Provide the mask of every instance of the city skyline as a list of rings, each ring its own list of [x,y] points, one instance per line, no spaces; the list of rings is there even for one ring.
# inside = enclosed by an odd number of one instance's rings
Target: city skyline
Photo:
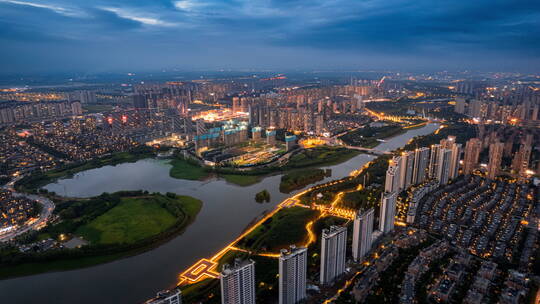
[[[540,4],[530,0],[429,1],[383,0],[139,0],[0,0],[0,225],[0,292],[7,303],[67,303],[223,304],[466,303],[540,303]]]
[[[83,298],[83,303],[99,302],[111,288],[119,300],[157,303],[252,303],[256,302],[307,303],[371,302],[385,294],[389,302],[444,301],[466,297],[468,303],[489,296],[494,287],[502,291],[499,300],[510,300],[531,295],[537,248],[539,154],[540,90],[534,81],[523,82],[518,74],[487,80],[462,80],[459,75],[435,74],[435,79],[425,83],[431,75],[414,75],[422,80],[413,80],[407,75],[388,74],[376,80],[359,78],[290,78],[285,73],[262,78],[237,77],[123,84],[118,82],[25,88],[9,87],[0,90],[0,125],[3,129],[0,169],[2,179],[0,241],[10,242],[0,254],[0,266],[25,267],[18,259],[62,261],[64,254],[75,254],[74,259],[85,257],[87,248],[103,255],[110,249],[122,251],[126,242],[135,248],[150,245],[148,252],[98,266],[53,273],[65,279],[59,287],[54,280],[42,280],[32,293],[10,292],[10,277],[0,283],[10,299],[31,303],[38,296],[45,302],[55,302],[55,293],[70,291],[61,303]],[[79,280],[89,281],[99,293],[82,296]],[[33,268],[26,278],[17,279],[23,289],[41,272]],[[114,269],[118,263],[127,263],[131,276]],[[86,276],[85,271],[99,271],[97,276]],[[439,275],[422,280],[428,271]],[[163,238],[179,231],[172,241]]]

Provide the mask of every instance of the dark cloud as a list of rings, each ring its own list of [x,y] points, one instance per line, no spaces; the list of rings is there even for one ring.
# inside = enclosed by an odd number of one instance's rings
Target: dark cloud
[[[295,67],[304,68],[328,66],[383,68],[440,67],[497,69],[503,66],[515,69],[538,69],[540,65],[540,5],[537,0],[438,0],[332,0],[178,0],[110,1],[106,0],[84,1],[52,0],[44,1],[30,0],[20,1],[0,0],[0,42],[5,42],[0,50],[0,64],[7,71],[31,71],[39,69],[59,69],[63,60],[70,63],[70,68],[82,70],[131,69],[156,69],[164,67]]]

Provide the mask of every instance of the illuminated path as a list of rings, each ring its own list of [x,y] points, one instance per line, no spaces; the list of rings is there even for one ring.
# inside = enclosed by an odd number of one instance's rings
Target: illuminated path
[[[282,209],[297,205],[303,207],[308,207],[300,204],[300,197],[306,193],[313,190],[319,189],[326,186],[343,182],[345,180],[338,180],[328,183],[314,186],[294,195],[281,202],[277,207],[246,230],[224,248],[209,259],[204,258],[200,260],[180,274],[178,285],[191,284],[201,281],[208,278],[219,278],[219,272],[217,268],[219,260],[229,251],[236,251],[249,252],[235,246],[238,242],[253,231],[260,225],[270,218]],[[315,221],[325,216],[331,215],[351,220],[354,216],[354,212],[344,209],[337,208],[336,206],[345,192],[339,192],[330,206],[322,206],[316,205],[313,209],[322,211],[317,218],[306,225],[306,229],[308,234],[307,242],[302,246],[306,246],[314,242],[316,237],[312,230],[312,226]],[[357,176],[372,163],[368,161],[361,169],[352,171],[350,176]],[[256,253],[256,255],[276,258],[280,255],[276,253]]]
[[[182,273],[180,275],[180,280],[179,284],[188,283],[188,284],[195,283],[207,278],[218,278],[218,272],[217,267],[219,259],[225,255],[228,252],[232,250],[238,250],[240,249],[234,246],[235,244],[249,234],[265,221],[274,215],[283,208],[294,206],[298,202],[300,196],[315,188],[315,186],[297,194],[292,197],[287,199],[282,202],[271,212],[266,215],[253,225],[250,227],[224,248],[209,259],[201,259]]]

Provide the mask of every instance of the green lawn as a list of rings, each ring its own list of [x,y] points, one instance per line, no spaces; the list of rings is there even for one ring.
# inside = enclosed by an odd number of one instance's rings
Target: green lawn
[[[285,169],[289,169],[302,168],[313,166],[322,166],[333,165],[341,163],[346,161],[360,153],[359,151],[338,147],[317,147],[315,148],[307,149],[291,157],[287,164],[286,163]]]
[[[220,174],[219,176],[225,179],[227,182],[241,186],[247,186],[255,184],[259,182],[260,180],[260,176],[254,175],[250,175],[230,174]]]
[[[195,180],[200,180],[205,178],[209,175],[204,169],[204,168],[196,164],[187,161],[182,159],[174,159],[169,163],[173,166],[170,170],[170,176],[174,178],[180,179]]]
[[[373,148],[379,144],[380,144],[380,139],[384,139],[398,135],[405,132],[402,125],[389,125],[388,126],[378,127],[365,127],[352,132],[346,134],[340,137],[343,141],[349,145],[358,146],[369,148]]]
[[[373,189],[364,189],[356,191],[348,192],[343,196],[339,206],[343,208],[353,209],[358,210],[356,209],[361,209],[368,208],[376,206],[380,199],[380,189],[375,188]]]
[[[246,172],[237,171],[231,168],[219,168],[215,170],[219,177],[224,179],[230,183],[241,186],[249,186],[260,182],[262,178],[280,170],[286,171],[314,166],[331,165],[341,163],[361,153],[359,151],[342,148],[326,147],[319,147],[306,150],[292,157],[284,167],[280,168],[266,168],[256,169],[252,171]],[[184,160],[180,158],[175,158],[170,163],[172,166],[170,170],[170,176],[177,179],[200,180],[207,178],[210,174],[209,168],[205,168],[194,162]]]
[[[202,204],[199,200],[185,196],[179,196],[176,200],[165,196],[154,196],[149,197],[131,198],[122,198],[119,204],[86,224],[80,227],[74,232],[94,244],[109,244],[132,243],[154,236],[165,231],[173,226],[178,222],[187,225],[187,221],[194,218],[200,210]],[[167,209],[166,204],[173,208],[179,209],[177,217]]]
[[[289,247],[289,245],[302,243],[307,237],[306,224],[317,216],[317,211],[300,207],[293,207],[281,210],[240,241],[239,246],[252,250],[259,251],[257,250],[274,252],[280,249]]]
[[[67,270],[90,266],[111,261],[143,252],[179,233],[193,221],[202,207],[202,202],[192,197],[176,195],[172,193],[163,194],[142,194],[142,191],[118,192],[88,199],[72,200],[56,207],[63,210],[57,214],[62,218],[61,222],[47,228],[39,235],[38,239],[49,237],[55,238],[62,233],[79,235],[90,241],[89,245],[79,249],[71,249],[69,253],[65,251],[36,259],[22,259],[19,264],[8,264],[0,266],[0,279],[52,271]],[[100,247],[94,245],[109,245]]]
[[[286,174],[281,177],[281,181],[279,186],[281,193],[289,193],[294,190],[300,189],[307,185],[323,180],[327,176],[331,175],[330,169],[326,171],[322,169],[314,168],[307,168],[309,169],[299,170],[293,171]]]
[[[174,224],[176,219],[172,214],[162,207],[155,201],[140,198],[124,198],[120,204],[93,220],[89,223],[78,228],[76,233],[95,244],[131,243],[163,232]]]
[[[189,196],[177,195],[177,197],[181,202],[181,206],[182,210],[190,219],[194,219],[201,209],[202,207],[202,201],[199,200]]]
[[[181,159],[174,159],[169,163],[173,166],[170,170],[170,176],[174,178],[180,179],[193,180],[201,180],[206,178],[209,176],[209,172],[205,170],[205,168],[197,164]],[[227,182],[241,186],[247,186],[255,184],[260,181],[260,176],[255,175],[235,174],[219,174],[219,176],[227,181]]]

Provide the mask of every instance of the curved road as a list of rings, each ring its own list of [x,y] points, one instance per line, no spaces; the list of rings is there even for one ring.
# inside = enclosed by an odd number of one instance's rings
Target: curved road
[[[16,178],[5,185],[3,188],[11,192],[13,196],[18,197],[24,197],[31,200],[36,201],[42,205],[42,211],[38,219],[29,223],[28,222],[14,231],[4,234],[0,236],[0,242],[8,241],[30,230],[38,230],[44,227],[47,223],[50,218],[55,207],[54,203],[49,199],[45,197],[37,195],[16,192],[14,188],[15,183],[22,178],[22,176]]]

